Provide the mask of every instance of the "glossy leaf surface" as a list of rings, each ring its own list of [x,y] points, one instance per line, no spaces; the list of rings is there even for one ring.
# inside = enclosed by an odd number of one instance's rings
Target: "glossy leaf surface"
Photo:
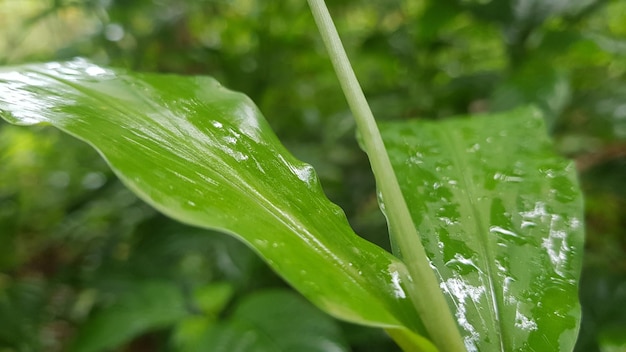
[[[184,77],[130,73],[102,68],[82,60],[70,62],[5,68],[0,73],[0,113],[9,122],[26,125],[41,123],[50,124],[87,142],[100,152],[123,182],[144,200],[171,217],[192,225],[224,231],[243,240],[264,258],[270,266],[315,304],[335,316],[353,322],[389,328],[419,330],[419,320],[406,296],[399,272],[404,265],[389,253],[354,234],[340,208],[328,201],[312,168],[295,159],[279,142],[253,103],[244,95],[227,90],[209,77]],[[430,343],[424,340],[422,346],[431,347]]]
[[[501,114],[440,122],[411,122],[382,125],[383,136],[403,191],[427,252],[447,294],[469,351],[572,351],[576,339],[580,317],[577,291],[583,246],[582,201],[573,163],[558,156],[552,151],[541,116],[535,109],[521,109]]]

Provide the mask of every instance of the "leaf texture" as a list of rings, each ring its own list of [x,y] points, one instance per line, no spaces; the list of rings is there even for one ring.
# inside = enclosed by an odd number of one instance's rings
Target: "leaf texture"
[[[429,257],[464,335],[467,348],[471,351],[572,351],[576,339],[581,315],[577,294],[583,248],[583,205],[573,163],[558,156],[552,150],[541,115],[532,107],[498,114],[437,122],[418,121],[386,124],[380,129],[413,219]]]
[[[191,225],[223,231],[241,239],[257,252],[278,273],[315,304],[336,317],[358,323],[405,331],[421,329],[419,319],[405,293],[402,263],[389,253],[354,234],[341,209],[326,199],[313,168],[297,160],[282,146],[254,104],[244,95],[224,88],[212,78],[133,73],[104,68],[79,59],[69,62],[5,68],[0,73],[0,114],[9,122],[24,125],[44,123],[52,125],[88,143],[100,152],[123,182],[141,198],[170,217]],[[427,349],[433,347],[426,339],[418,338]]]

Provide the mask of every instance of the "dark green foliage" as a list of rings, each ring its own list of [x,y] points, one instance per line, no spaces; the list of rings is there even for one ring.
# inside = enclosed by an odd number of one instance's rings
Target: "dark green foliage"
[[[576,159],[586,200],[587,252],[581,292],[584,315],[578,351],[592,351],[615,346],[626,332],[622,294],[626,263],[626,196],[623,185],[626,175],[626,4],[622,1],[569,1],[535,0],[459,1],[342,0],[328,2],[377,118],[388,121],[416,117],[440,119],[454,115],[508,109],[533,102],[542,110],[560,153]],[[0,348],[18,351],[59,351],[68,348],[85,325],[124,297],[129,286],[145,281],[167,282],[180,289],[190,315],[199,314],[192,293],[215,282],[227,282],[233,289],[232,300],[215,319],[227,319],[231,310],[252,292],[284,285],[246,247],[218,233],[209,236],[161,217],[122,187],[95,152],[51,129],[26,130],[0,123]],[[12,17],[11,1],[0,2],[0,32],[9,46],[0,51],[0,64],[88,57],[96,62],[138,70],[213,75],[228,87],[248,94],[271,119],[270,123],[290,150],[315,167],[330,198],[344,208],[357,233],[386,247],[386,225],[377,208],[373,181],[366,159],[353,140],[354,127],[304,1],[224,1],[206,0],[60,1],[24,1],[38,6],[15,27],[3,28],[3,20]],[[148,326],[153,332],[141,331],[122,342],[121,350],[173,350],[173,331],[181,327],[171,319],[168,326]],[[372,333],[374,341],[362,342],[365,329],[351,326],[343,329],[357,351],[380,350],[387,342],[382,334]],[[92,18],[93,22],[77,29],[76,17]]]

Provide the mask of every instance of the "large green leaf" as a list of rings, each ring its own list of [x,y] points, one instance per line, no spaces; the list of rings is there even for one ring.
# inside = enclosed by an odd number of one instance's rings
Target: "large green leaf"
[[[406,295],[400,273],[404,265],[389,253],[354,234],[340,208],[328,201],[312,168],[295,159],[279,142],[253,103],[244,95],[227,90],[209,77],[183,77],[149,74],[137,74],[102,68],[82,60],[6,68],[0,71],[0,115],[10,122],[23,125],[47,123],[87,142],[99,151],[124,183],[143,199],[164,213],[185,223],[223,231],[238,237],[254,249],[283,277],[318,306],[337,317],[361,324],[418,331],[420,322]],[[427,340],[416,338],[424,349],[433,347]]]
[[[582,201],[573,163],[558,156],[552,151],[541,116],[535,109],[522,109],[502,114],[441,122],[411,122],[382,125],[383,136],[415,224],[421,234],[423,243],[452,306],[469,350],[494,351],[571,351],[575,343],[580,319],[577,291],[583,246]]]
[[[420,337],[402,332],[405,327],[421,332],[420,322],[408,300],[399,273],[403,265],[387,252],[357,237],[349,227],[341,210],[326,199],[310,166],[295,160],[280,144],[253,104],[243,95],[226,90],[211,78],[132,74],[103,68],[78,60],[70,63],[26,66],[0,71],[0,111],[5,119],[18,124],[49,123],[91,144],[102,154],[122,180],[143,199],[170,216],[193,225],[221,230],[239,237],[258,252],[283,277],[321,308],[342,319],[385,328],[403,345],[431,350],[432,346]],[[539,116],[533,110],[521,110],[513,113],[441,123],[403,123],[386,125],[383,130],[389,152],[423,242],[449,298],[470,350],[570,350],[575,340],[580,314],[576,294],[582,242],[581,203],[572,165],[552,153]]]

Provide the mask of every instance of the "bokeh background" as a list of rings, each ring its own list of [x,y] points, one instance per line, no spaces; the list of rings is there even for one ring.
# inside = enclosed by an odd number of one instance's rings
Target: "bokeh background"
[[[576,161],[586,202],[586,246],[580,294],[584,313],[577,351],[626,351],[626,0],[327,0],[354,66],[378,120],[435,119],[509,109],[533,103],[543,110],[558,152]],[[247,248],[227,236],[183,226],[161,216],[125,189],[93,150],[49,127],[23,128],[0,122],[0,351],[112,350],[117,351],[187,351],[192,344],[201,350],[200,336],[203,328],[229,323],[240,305],[265,292],[288,292],[288,287]],[[343,207],[356,232],[388,249],[385,221],[377,208],[374,184],[366,158],[354,140],[355,127],[304,0],[0,0],[0,66],[84,57],[97,63],[139,71],[212,75],[229,88],[247,93],[257,104],[286,146],[299,158],[315,166],[329,198]],[[337,322],[300,301],[292,313],[305,315],[334,331],[337,342],[354,351],[393,351],[398,349],[381,331]],[[251,308],[252,314],[268,314]]]

